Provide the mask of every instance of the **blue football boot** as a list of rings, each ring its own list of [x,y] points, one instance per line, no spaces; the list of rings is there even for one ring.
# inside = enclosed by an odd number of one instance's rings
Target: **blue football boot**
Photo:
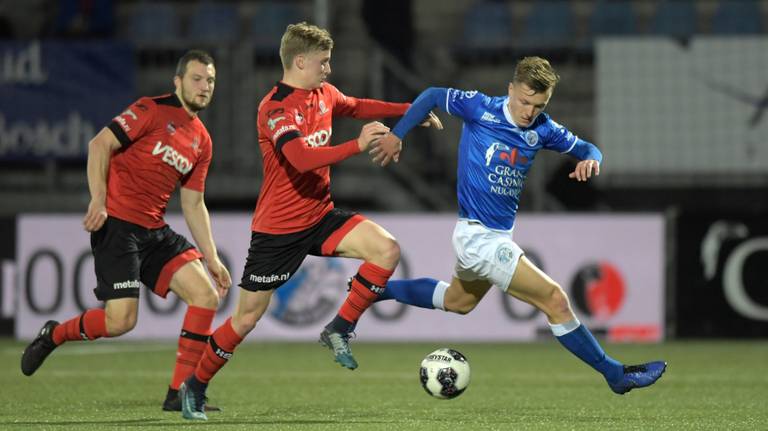
[[[609,387],[617,394],[624,394],[635,388],[640,388],[649,386],[655,383],[662,375],[666,371],[667,363],[664,361],[656,361],[638,365],[624,366],[624,375],[618,382],[614,383],[608,382]]]

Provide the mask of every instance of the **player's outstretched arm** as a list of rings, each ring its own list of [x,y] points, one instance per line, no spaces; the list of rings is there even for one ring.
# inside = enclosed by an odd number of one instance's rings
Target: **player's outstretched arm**
[[[103,225],[107,218],[106,204],[107,182],[110,161],[112,153],[122,146],[112,131],[107,128],[103,128],[89,143],[89,147],[87,162],[87,173],[88,183],[91,199],[83,223],[85,230],[91,232],[98,231]]]
[[[364,125],[358,138],[339,145],[329,146],[310,147],[305,141],[303,137],[299,136],[289,141],[282,146],[281,151],[291,165],[297,170],[302,173],[308,172],[315,169],[336,163],[366,150],[369,146],[386,133],[389,132],[389,128],[379,122],[371,122]]]
[[[220,259],[212,236],[209,213],[205,204],[203,192],[201,192],[184,187],[180,190],[182,212],[195,242],[202,253],[205,259],[208,269],[216,284],[220,297],[223,297],[231,286],[231,278],[229,272]]]
[[[402,149],[402,139],[410,130],[426,121],[430,124],[436,120],[435,126],[439,129],[443,129],[440,121],[432,111],[436,107],[447,97],[447,89],[434,87],[430,87],[418,96],[403,117],[397,124],[391,133],[382,138],[370,151],[372,157],[374,162],[379,164],[384,167],[392,160],[399,161],[399,155]]]

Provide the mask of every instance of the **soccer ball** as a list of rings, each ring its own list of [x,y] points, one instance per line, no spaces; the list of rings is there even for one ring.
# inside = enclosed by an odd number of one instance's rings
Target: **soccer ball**
[[[420,374],[420,379],[422,386],[428,394],[440,399],[451,399],[457,397],[463,393],[467,387],[470,381],[470,368],[466,357],[458,351],[448,348],[441,348],[427,355],[421,363]]]

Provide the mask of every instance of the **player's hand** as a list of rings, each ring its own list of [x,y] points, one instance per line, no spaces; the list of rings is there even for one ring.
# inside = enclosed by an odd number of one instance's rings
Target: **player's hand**
[[[365,151],[382,136],[389,132],[389,128],[383,124],[377,121],[373,121],[364,125],[357,141],[361,152]]]
[[[87,212],[83,220],[83,224],[86,231],[91,232],[99,231],[104,224],[107,218],[107,213],[104,201],[91,199]]]
[[[425,121],[420,124],[421,127],[433,127],[437,130],[443,130],[443,126],[438,116],[432,111],[430,111]]]
[[[223,298],[227,293],[232,285],[230,273],[217,256],[216,258],[210,261],[207,261],[208,270],[214,280],[219,297]]]
[[[598,176],[600,169],[599,162],[596,160],[584,160],[579,162],[578,162],[574,171],[569,174],[569,178],[574,179],[578,181],[586,181],[591,178],[594,171],[594,176]]]
[[[373,162],[382,165],[380,166],[385,166],[392,160],[399,163],[399,156],[402,149],[402,142],[394,133],[387,133],[386,135],[377,141],[369,152],[372,157]]]

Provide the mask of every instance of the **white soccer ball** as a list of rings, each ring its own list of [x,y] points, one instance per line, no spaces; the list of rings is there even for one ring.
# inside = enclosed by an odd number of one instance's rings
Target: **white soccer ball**
[[[463,393],[467,387],[470,381],[470,367],[465,356],[456,350],[448,348],[441,348],[427,355],[421,363],[420,374],[420,379],[422,386],[428,394],[440,399],[451,399],[457,397]]]

